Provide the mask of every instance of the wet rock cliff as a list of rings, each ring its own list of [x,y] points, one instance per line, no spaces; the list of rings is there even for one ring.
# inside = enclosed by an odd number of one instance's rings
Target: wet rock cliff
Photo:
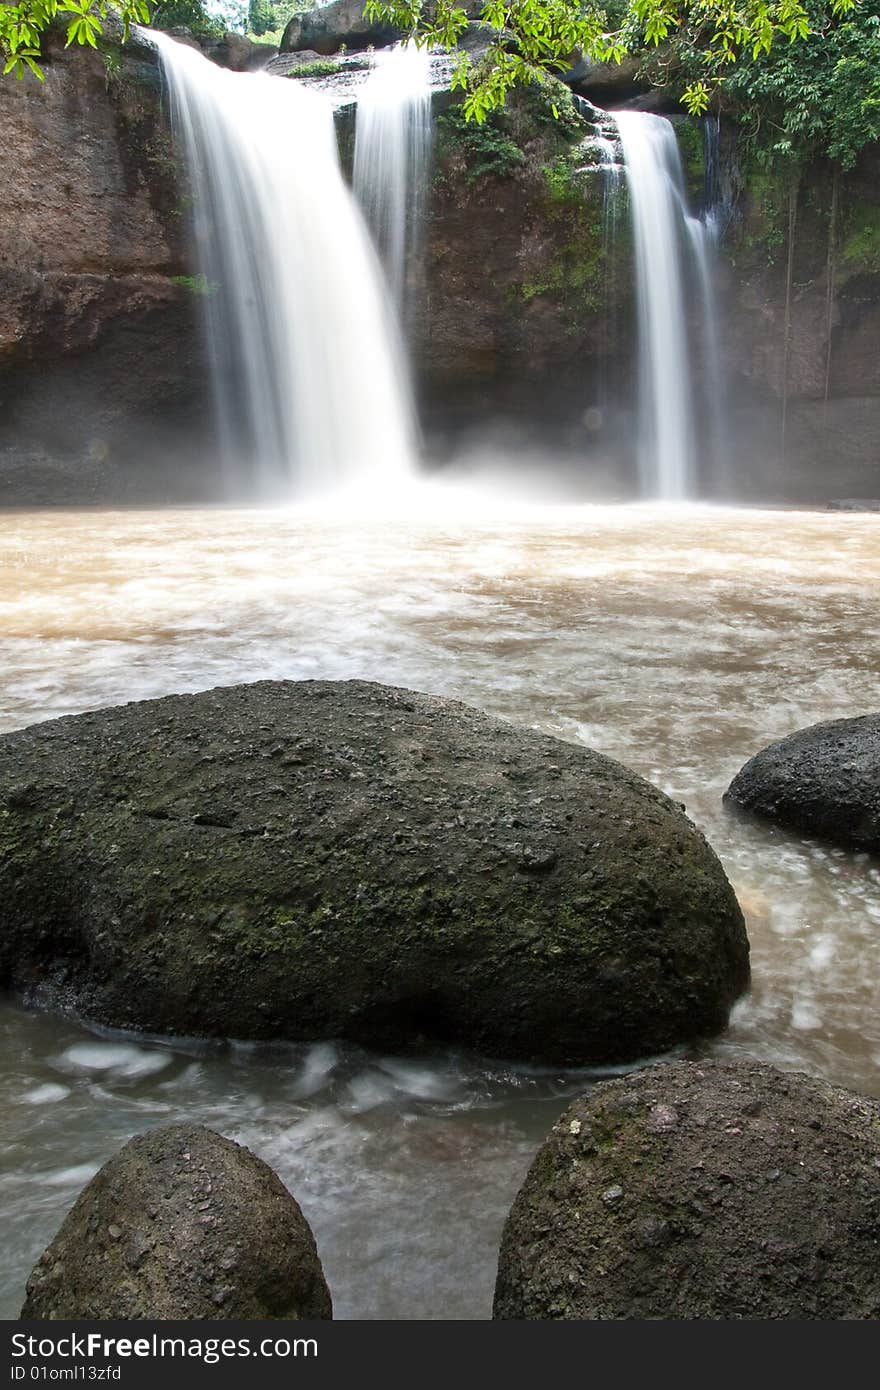
[[[107,43],[101,52],[65,48],[53,34],[45,52],[44,79],[0,80],[0,121],[5,149],[13,153],[0,206],[0,500],[62,502],[126,498],[181,490],[180,462],[193,454],[193,420],[202,420],[206,379],[198,325],[198,304],[187,260],[185,229],[186,199],[163,111],[158,69],[149,45]]]

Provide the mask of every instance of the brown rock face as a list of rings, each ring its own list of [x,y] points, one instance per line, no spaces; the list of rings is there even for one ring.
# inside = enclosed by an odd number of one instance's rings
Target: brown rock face
[[[331,1301],[310,1229],[297,1204],[275,1173],[250,1151],[201,1126],[174,1125],[135,1137],[99,1171],[82,1193],[30,1277],[21,1317],[30,1319],[331,1319]]]
[[[621,211],[613,240],[607,238],[603,176],[595,153],[578,146],[589,130],[586,124],[568,129],[551,115],[551,99],[527,93],[517,98],[500,122],[468,127],[455,107],[438,118],[433,176],[424,241],[423,279],[412,320],[413,350],[428,428],[450,424],[454,431],[515,421],[517,429],[575,446],[581,459],[612,445],[624,472],[632,450],[635,350],[632,250],[625,207]],[[602,411],[601,430],[593,435],[584,423],[584,412]]]
[[[63,48],[54,35],[47,46],[44,83],[32,78],[0,81],[0,122],[6,148],[13,152],[0,218],[0,500],[85,500],[108,493],[162,492],[162,445],[180,434],[194,415],[204,423],[205,380],[199,344],[197,301],[180,278],[187,276],[185,194],[160,102],[159,76],[151,47],[109,45],[105,53]],[[153,476],[137,471],[145,436],[150,436]]]

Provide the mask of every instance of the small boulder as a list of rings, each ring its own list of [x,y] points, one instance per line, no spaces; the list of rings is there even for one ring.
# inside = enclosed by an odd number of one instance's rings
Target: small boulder
[[[245,1148],[201,1126],[175,1125],[138,1135],[108,1161],[88,1183],[30,1276],[21,1319],[331,1319],[331,1300],[310,1228],[298,1205],[271,1168]]]
[[[766,747],[745,764],[726,791],[724,800],[791,830],[850,848],[880,853],[880,714],[820,723],[799,731]]]
[[[880,1221],[880,1103],[800,1074],[786,1074],[768,1065],[674,1062],[603,1083],[567,1109],[538,1153],[504,1227],[493,1312],[495,1319],[877,1319],[880,1314],[880,1263],[877,1256]]]

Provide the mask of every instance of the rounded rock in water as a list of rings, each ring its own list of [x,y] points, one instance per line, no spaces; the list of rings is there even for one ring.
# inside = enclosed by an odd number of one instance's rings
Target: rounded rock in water
[[[880,715],[872,714],[850,719],[835,720],[810,726],[764,748],[746,763],[731,783],[724,799],[760,817],[802,833],[851,848],[875,853],[880,851]]]
[[[297,1203],[274,1172],[250,1151],[201,1126],[174,1125],[137,1136],[108,1161],[85,1188],[30,1276],[22,1319],[331,1319],[331,1301],[310,1228]]]
[[[393,1048],[440,1042],[467,1046],[493,1056],[574,1064],[635,1059],[724,1027],[730,1006],[748,982],[748,944],[737,900],[713,851],[676,804],[625,767],[588,750],[498,721],[456,702],[363,682],[266,682],[133,704],[42,724],[0,739],[0,913],[3,981],[51,1005],[59,1002],[101,1022],[157,1033],[307,1040],[342,1038]]]
[[[875,1240],[880,1208],[880,1103],[799,1074],[786,1074],[768,1065],[675,1062],[603,1083],[565,1112],[538,1153],[507,1220],[500,1253],[494,1312],[496,1319],[876,1319],[880,1313],[880,1271]]]

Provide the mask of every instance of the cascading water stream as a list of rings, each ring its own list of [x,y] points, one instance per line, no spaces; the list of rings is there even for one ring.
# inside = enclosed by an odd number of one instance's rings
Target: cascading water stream
[[[416,429],[399,332],[378,261],[357,206],[341,175],[331,108],[323,97],[281,77],[227,72],[159,31],[145,34],[158,48],[170,95],[173,123],[183,139],[192,183],[197,266],[205,305],[215,388],[226,452],[232,469],[246,469],[254,490],[269,496],[303,496],[353,482],[391,488],[411,469]]]
[[[700,313],[700,340],[698,345],[701,352],[703,368],[703,392],[705,399],[703,426],[704,451],[717,477],[722,481],[726,462],[726,447],[724,423],[725,384],[721,367],[717,306],[713,270],[714,250],[718,231],[710,211],[709,215],[700,218],[684,214],[684,222],[696,273]]]
[[[581,98],[574,97],[576,108],[594,124],[594,134],[584,142],[583,147],[589,161],[581,170],[598,170],[602,185],[602,251],[605,270],[604,290],[607,340],[615,345],[618,337],[618,280],[617,247],[623,166],[620,161],[620,149],[612,117]],[[614,393],[614,369],[611,355],[607,350],[598,357],[597,368],[596,409],[589,410],[585,418],[596,421],[598,428],[604,424]]]
[[[419,233],[424,200],[426,171],[431,141],[431,108],[430,63],[428,50],[405,43],[376,56],[376,65],[358,94],[353,179],[354,188],[378,246],[396,302],[400,307],[404,303],[407,271]]]
[[[617,112],[614,117],[624,154],[634,231],[639,321],[640,389],[640,471],[643,494],[668,500],[681,500],[692,494],[695,473],[693,417],[680,226],[685,205],[681,160],[673,128],[665,118],[643,113]]]

